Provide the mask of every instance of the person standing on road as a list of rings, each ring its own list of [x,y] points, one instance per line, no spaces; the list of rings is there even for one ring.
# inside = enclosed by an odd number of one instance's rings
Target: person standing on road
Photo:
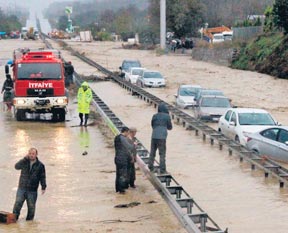
[[[128,138],[128,142],[133,146],[131,157],[131,159],[132,160],[128,161],[128,183],[131,188],[136,188],[135,183],[136,177],[135,166],[137,150],[136,149],[137,145],[136,138],[137,129],[134,127],[130,127],[129,134],[127,138]]]
[[[3,85],[1,92],[2,95],[3,93],[3,102],[6,103],[7,107],[8,107],[8,111],[10,111],[12,106],[13,98],[13,90],[14,84],[10,74],[6,74],[6,79]]]
[[[71,83],[72,85],[73,81],[74,68],[70,60],[69,62],[65,63],[64,67],[65,71],[65,83],[67,87],[69,87]]]
[[[18,188],[16,196],[16,200],[14,205],[13,212],[18,220],[24,201],[28,202],[27,203],[28,211],[26,218],[27,221],[34,219],[36,207],[37,195],[38,197],[37,191],[40,182],[41,186],[42,194],[44,194],[47,186],[46,183],[46,176],[45,167],[43,163],[37,158],[38,153],[36,148],[30,148],[27,155],[22,159],[15,164],[15,170],[21,170],[21,174],[20,176]]]
[[[90,109],[90,104],[92,100],[92,92],[90,88],[89,87],[87,82],[83,82],[78,90],[77,98],[78,104],[78,109],[80,121],[80,126],[84,125],[83,124],[83,116],[84,114],[85,118],[84,126],[87,127],[87,122],[89,117]]]
[[[166,168],[166,144],[167,134],[168,136],[167,130],[171,130],[172,128],[172,124],[168,109],[164,103],[160,103],[158,107],[158,113],[153,115],[151,122],[152,129],[153,129],[151,141],[151,145],[149,161],[148,166],[150,170],[150,171],[154,171],[154,162],[156,154],[157,149],[159,150],[160,162],[160,173],[163,174],[167,173]]]
[[[128,162],[131,162],[131,153],[134,147],[134,146],[129,143],[127,139],[127,137],[129,134],[129,129],[128,127],[124,127],[121,129],[121,133],[114,138],[115,156],[114,163],[115,161],[116,169],[116,177],[115,186],[116,192],[118,192],[121,194],[125,194],[125,189],[129,188],[128,187]]]

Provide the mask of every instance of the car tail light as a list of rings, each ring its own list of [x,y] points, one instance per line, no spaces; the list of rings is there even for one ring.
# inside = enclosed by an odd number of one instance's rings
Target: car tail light
[[[251,137],[247,137],[247,143],[253,139]]]

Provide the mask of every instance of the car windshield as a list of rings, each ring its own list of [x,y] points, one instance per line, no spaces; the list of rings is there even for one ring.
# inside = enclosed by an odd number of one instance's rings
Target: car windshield
[[[200,90],[199,91],[196,96],[196,99],[199,100],[201,96],[207,95],[220,96],[224,96],[224,93],[222,91],[218,90],[202,90],[204,89]]]
[[[181,88],[179,93],[181,97],[182,96],[196,96],[197,92],[201,89],[200,88],[188,87],[183,87],[185,88]]]
[[[30,63],[24,64],[22,63],[17,65],[17,79],[21,80],[25,79],[26,80],[33,80],[38,79],[36,80],[55,79],[61,79],[61,67],[60,63]]]
[[[143,70],[141,69],[133,69],[132,71],[132,75],[141,75],[143,72]]]
[[[275,123],[273,119],[270,114],[266,113],[239,113],[239,124],[242,125],[275,125]]]
[[[129,70],[130,67],[141,67],[140,63],[137,61],[128,61],[130,62],[126,61],[128,62],[124,62],[122,68],[125,70]]]
[[[224,108],[228,108],[230,107],[230,103],[228,99],[226,98],[222,98],[208,97],[210,98],[207,97],[203,98],[202,97],[201,106],[202,107],[213,107]]]
[[[151,78],[156,79],[163,79],[162,75],[158,72],[145,72],[144,75],[145,80],[147,78],[148,79],[150,78],[153,79]]]

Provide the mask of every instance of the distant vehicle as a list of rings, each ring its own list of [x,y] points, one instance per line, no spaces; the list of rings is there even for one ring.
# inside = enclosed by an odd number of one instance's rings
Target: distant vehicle
[[[262,109],[244,108],[231,108],[226,111],[224,115],[220,119],[218,125],[218,131],[225,135],[225,136],[234,140],[245,146],[247,142],[248,136],[249,133],[253,133],[267,128],[273,126],[277,125],[277,123],[270,114],[266,111]]]
[[[213,34],[212,44],[213,43],[219,43],[224,42],[224,35],[221,33],[217,33]]]
[[[133,84],[136,84],[136,82],[139,76],[141,76],[145,69],[146,68],[136,67],[130,67],[128,71],[125,76],[125,80]]]
[[[199,85],[180,85],[180,86],[178,89],[177,94],[175,94],[176,101],[175,102],[176,106],[182,108],[186,109],[187,108],[192,107],[196,104],[195,97],[200,90],[201,90],[201,86]]]
[[[288,162],[288,127],[286,126],[276,126],[278,127],[274,127],[263,130],[249,135],[247,139],[247,148],[255,152],[260,155],[269,157],[271,159],[283,162]]]
[[[121,70],[120,75],[120,77],[125,78],[125,76],[128,71],[130,67],[142,67],[140,61],[138,60],[125,60],[121,63],[123,64],[118,68]]]
[[[195,100],[197,104],[198,102],[201,97],[202,96],[207,95],[220,96],[224,96],[224,94],[221,90],[211,89],[200,89],[198,93],[197,91],[197,95],[195,96]]]
[[[219,118],[223,115],[228,108],[232,108],[230,102],[228,98],[224,96],[219,96],[205,95],[200,98],[198,103],[195,107],[194,110],[195,116],[196,118],[201,120],[206,121],[218,122]]]
[[[22,27],[21,30],[21,38],[24,39],[25,38],[28,31],[28,28],[26,27]]]
[[[222,33],[224,37],[224,41],[228,41],[226,40],[231,41],[233,37],[233,31],[226,31],[222,32]]]
[[[157,71],[146,70],[141,74],[143,75],[139,76],[136,82],[136,85],[142,87],[142,88],[147,87],[165,87],[166,83],[164,78],[161,73]]]

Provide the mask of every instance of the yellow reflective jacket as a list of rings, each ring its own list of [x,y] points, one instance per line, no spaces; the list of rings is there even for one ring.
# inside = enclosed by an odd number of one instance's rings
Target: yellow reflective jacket
[[[90,113],[90,105],[92,98],[92,92],[90,88],[88,86],[88,88],[85,92],[84,90],[81,86],[78,90],[77,98],[78,104],[78,111],[79,113],[88,114]]]

